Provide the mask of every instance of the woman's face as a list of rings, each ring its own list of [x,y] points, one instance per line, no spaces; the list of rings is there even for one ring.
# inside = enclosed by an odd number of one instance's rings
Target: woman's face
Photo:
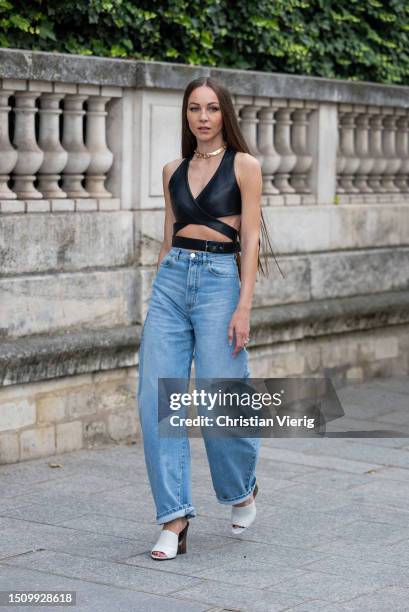
[[[223,124],[221,111],[217,96],[213,89],[205,85],[195,88],[195,90],[189,96],[187,108],[187,118],[190,129],[196,137],[198,141],[206,141],[214,139],[221,131]]]

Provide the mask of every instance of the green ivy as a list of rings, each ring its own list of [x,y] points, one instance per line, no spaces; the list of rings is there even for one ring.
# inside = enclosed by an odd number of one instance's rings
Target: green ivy
[[[0,46],[4,47],[122,58],[129,58],[274,72],[289,73],[354,80],[363,80],[393,84],[409,84],[409,3],[401,0],[244,0],[240,2],[228,0],[54,0],[0,0]]]

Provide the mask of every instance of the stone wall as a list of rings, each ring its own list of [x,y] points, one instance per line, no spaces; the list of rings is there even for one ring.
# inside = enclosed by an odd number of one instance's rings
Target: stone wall
[[[180,156],[180,112],[183,89],[190,80],[202,74],[216,77],[230,88],[239,122],[253,154],[261,161],[263,173],[263,211],[284,278],[271,261],[271,276],[257,278],[249,350],[253,377],[328,375],[340,385],[349,380],[409,373],[409,201],[408,88],[244,71],[211,69],[156,62],[140,62],[0,49],[0,377],[0,462],[23,460],[110,440],[140,440],[136,406],[139,340],[163,233],[164,207],[161,170],[165,162]]]
[[[134,441],[139,432],[135,419],[134,401],[135,371],[132,367],[54,379],[42,382],[8,386],[3,389],[1,402],[1,429],[0,462],[13,462],[70,451],[108,441]]]

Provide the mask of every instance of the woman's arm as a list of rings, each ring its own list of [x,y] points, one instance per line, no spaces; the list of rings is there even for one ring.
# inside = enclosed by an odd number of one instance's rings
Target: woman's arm
[[[236,309],[229,326],[228,333],[230,345],[233,339],[233,331],[235,331],[236,339],[236,344],[233,357],[244,347],[245,340],[249,337],[250,327],[250,318],[254,289],[257,273],[261,219],[262,172],[260,164],[256,158],[246,153],[237,153],[237,180],[241,191],[242,207],[240,236],[241,250],[241,285],[240,298]]]
[[[162,174],[163,186],[163,190],[165,202],[164,236],[157,264],[157,271],[162,260],[170,249],[172,245],[173,225],[176,220],[174,216],[171,204],[171,199],[169,189],[168,187],[170,178],[178,166],[181,161],[180,159],[167,163],[163,168]]]

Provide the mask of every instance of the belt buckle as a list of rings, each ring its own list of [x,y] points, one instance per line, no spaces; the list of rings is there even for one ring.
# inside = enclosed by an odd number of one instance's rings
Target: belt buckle
[[[208,248],[208,243],[207,245],[208,241],[209,240],[205,240],[206,245],[205,246],[205,252],[207,252]]]

